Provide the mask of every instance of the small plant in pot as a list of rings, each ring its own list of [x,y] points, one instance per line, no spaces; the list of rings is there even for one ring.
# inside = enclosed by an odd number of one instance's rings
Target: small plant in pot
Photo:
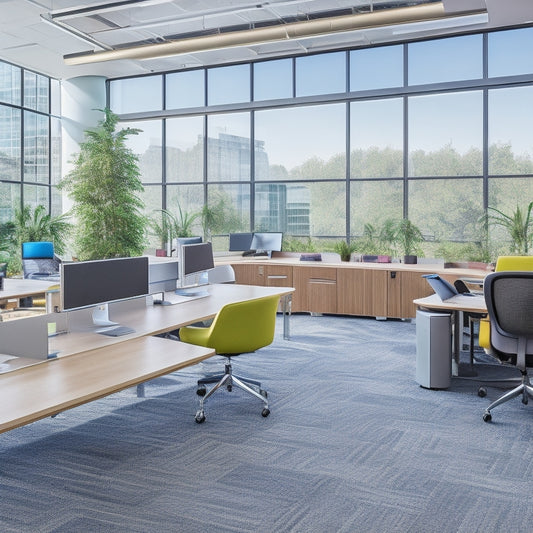
[[[342,261],[350,261],[351,254],[356,251],[357,247],[355,243],[349,243],[344,240],[336,243],[334,247],[334,251],[340,255]]]
[[[418,227],[408,219],[401,219],[396,226],[396,240],[399,250],[404,256],[404,263],[409,264],[417,264],[417,256],[422,255],[420,243],[424,241],[423,235]]]

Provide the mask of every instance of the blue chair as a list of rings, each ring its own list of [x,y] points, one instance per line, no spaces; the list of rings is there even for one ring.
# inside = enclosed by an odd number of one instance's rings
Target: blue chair
[[[46,241],[28,242],[22,243],[22,263],[24,279],[41,279],[46,280],[53,277],[57,278],[59,275],[59,269],[60,261],[54,253],[54,246],[52,242]]]

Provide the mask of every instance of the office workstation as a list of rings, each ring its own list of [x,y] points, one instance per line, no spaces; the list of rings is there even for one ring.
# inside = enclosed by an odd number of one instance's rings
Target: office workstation
[[[0,425],[0,530],[28,533],[69,531],[138,532],[238,530],[244,532],[403,531],[467,532],[529,531],[533,512],[528,504],[531,406],[516,399],[492,407],[510,384],[488,385],[486,398],[476,394],[488,358],[478,316],[490,312],[472,297],[452,296],[442,309],[424,275],[437,275],[450,282],[474,280],[478,293],[496,259],[517,244],[495,218],[527,212],[533,177],[531,116],[533,7],[523,0],[308,1],[235,2],[117,1],[10,0],[3,3],[0,54],[0,271],[9,251],[9,276],[46,275],[54,257],[34,257],[19,265],[20,241],[53,241],[68,276],[80,276],[95,300],[85,307],[81,293],[61,291],[59,275],[33,287],[25,280],[5,279],[0,341]],[[146,295],[113,294],[114,288],[66,265],[103,259],[92,247],[112,243],[116,257],[149,255]],[[418,311],[447,315],[441,345],[447,347],[448,387],[421,387],[417,379]],[[273,342],[248,355],[233,353],[254,348],[259,336],[232,333],[223,359],[201,343],[242,323],[219,313],[229,306],[230,316],[253,317],[240,304],[279,297]],[[179,238],[212,243],[216,268],[207,277],[180,271]],[[401,219],[413,222],[422,234],[417,264],[405,264],[406,251],[385,230]],[[87,178],[84,192],[101,185],[89,225],[66,181],[75,174]],[[71,216],[63,250],[60,237],[34,233]],[[491,377],[520,375],[520,367],[490,362]],[[111,231],[136,217],[138,223],[123,238],[99,233],[104,224]],[[241,377],[260,381],[255,399],[237,385]],[[370,261],[340,261],[337,244]],[[113,133],[100,127],[108,108],[118,119]],[[122,142],[130,150],[109,166],[111,150]],[[121,248],[142,233],[148,241],[131,252]],[[477,376],[461,376],[468,369],[472,337]],[[142,185],[119,191],[115,186],[131,182],[133,166]],[[260,238],[280,233],[283,246]],[[141,229],[141,217],[157,223]],[[178,341],[180,329],[191,342]]]

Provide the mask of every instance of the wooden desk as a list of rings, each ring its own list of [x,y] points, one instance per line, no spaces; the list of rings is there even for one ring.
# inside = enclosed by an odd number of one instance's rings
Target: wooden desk
[[[221,284],[208,286],[210,296],[170,306],[145,306],[115,317],[122,322],[135,329],[134,333],[118,337],[110,337],[97,334],[94,327],[86,327],[50,339],[51,348],[58,351],[58,358],[40,361],[17,358],[6,362],[9,371],[0,375],[0,433],[91,401],[154,378],[194,364],[215,354],[213,350],[176,341],[152,336],[212,317],[226,304],[253,299],[274,294],[289,295],[293,288],[257,287]],[[18,369],[21,364],[29,365]]]
[[[487,314],[487,309],[484,296],[468,296],[460,294],[443,301],[435,294],[424,298],[415,299],[413,302],[418,309],[423,309],[437,311],[441,310],[453,313],[452,329],[453,333],[452,356],[453,362],[452,375],[458,375],[459,363],[462,340],[462,312],[468,312],[482,314]]]
[[[101,348],[59,359],[46,361],[15,371],[0,376],[0,432],[4,432],[94,400],[146,381],[197,363],[215,354],[213,350],[157,337],[143,337],[118,344],[111,347]]]
[[[51,286],[57,284],[57,282],[37,280],[12,278],[4,278],[4,289],[0,293],[0,301],[12,299],[18,299],[27,297],[44,295]]]

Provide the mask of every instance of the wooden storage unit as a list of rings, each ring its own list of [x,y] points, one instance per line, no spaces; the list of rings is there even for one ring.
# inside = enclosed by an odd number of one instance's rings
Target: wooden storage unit
[[[388,272],[384,270],[356,269],[348,268],[339,268],[337,271],[337,312],[340,314],[346,314],[362,316],[387,316],[387,278]]]
[[[231,262],[235,270],[237,283],[267,286],[291,286],[295,288],[292,300],[292,311],[297,312],[311,312],[408,319],[416,317],[416,309],[412,300],[433,294],[432,289],[422,275],[428,273],[437,273],[451,283],[461,277],[483,278],[487,272],[473,269],[445,269],[436,265],[407,265],[396,263],[387,264],[349,263],[336,264],[330,263],[305,263],[293,258],[280,260],[268,260],[257,263],[253,261]]]
[[[337,313],[337,269],[334,267],[302,266],[293,268],[293,279],[295,291],[293,298],[292,310],[296,312],[303,311],[321,313]]]

